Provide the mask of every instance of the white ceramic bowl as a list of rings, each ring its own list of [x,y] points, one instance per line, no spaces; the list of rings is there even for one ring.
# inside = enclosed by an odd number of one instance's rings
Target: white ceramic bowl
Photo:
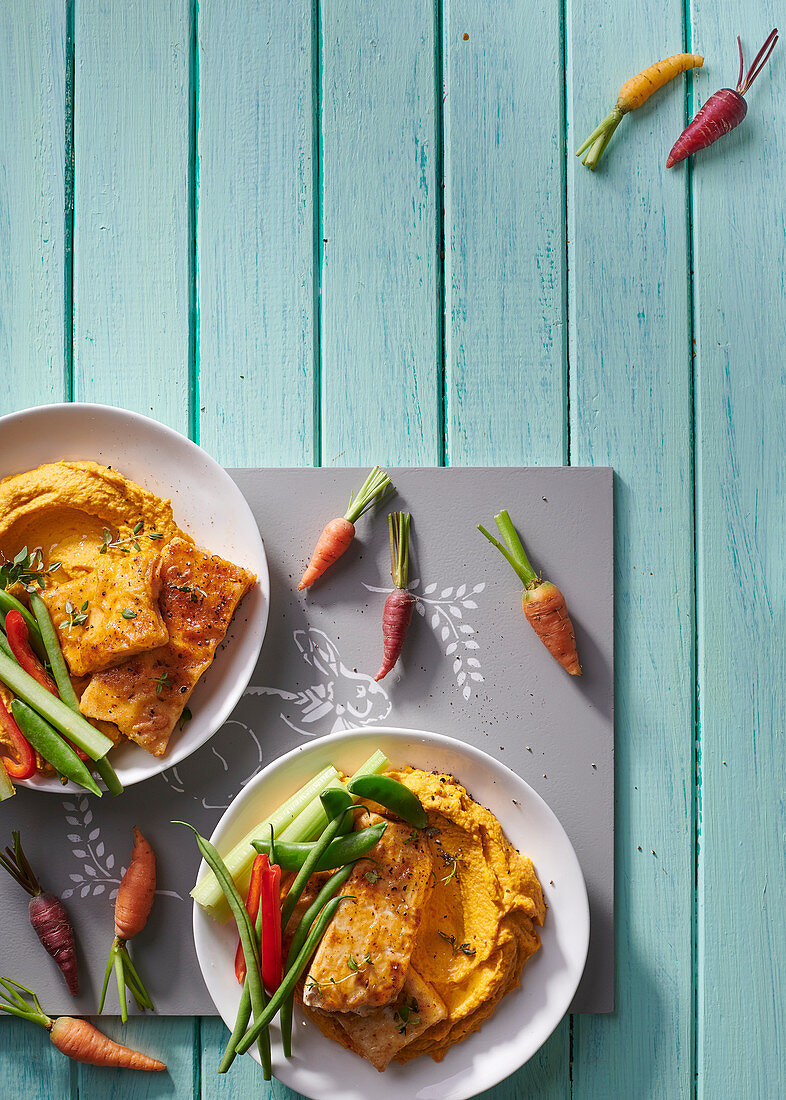
[[[327,1039],[296,1010],[292,1060],[282,1058],[277,1022],[272,1026],[273,1072],[287,1086],[314,1100],[410,1100],[463,1100],[495,1085],[523,1065],[544,1043],[567,1011],[584,969],[589,941],[589,913],[586,889],[577,857],[560,823],[541,797],[511,770],[478,749],[441,735],[421,731],[374,727],[328,736],[299,747],[270,764],[239,793],[219,822],[211,839],[221,852],[226,852],[251,828],[328,763],[350,774],[379,747],[396,766],[405,764],[452,773],[476,800],[494,812],[514,846],[532,858],[549,906],[541,937],[543,946],[526,965],[520,989],[507,995],[482,1029],[451,1049],[440,1064],[425,1055],[404,1065],[393,1063],[382,1075],[367,1062]],[[194,904],[194,937],[198,960],[211,997],[230,1030],[234,1024],[240,993],[232,971],[237,938],[233,923],[217,925]]]
[[[0,478],[62,459],[91,459],[115,469],[161,497],[171,499],[176,522],[201,545],[257,574],[258,582],[242,601],[225,640],[188,702],[193,718],[173,733],[166,755],[158,759],[127,741],[112,752],[110,758],[123,785],[130,786],[170,768],[203,745],[228,718],[252,675],[266,630],[269,604],[269,576],[263,543],[252,512],[233,480],[208,454],[179,433],[147,417],[114,407],[76,403],[42,406],[0,418],[1,461]],[[35,778],[24,785],[63,794],[64,786],[55,778]]]

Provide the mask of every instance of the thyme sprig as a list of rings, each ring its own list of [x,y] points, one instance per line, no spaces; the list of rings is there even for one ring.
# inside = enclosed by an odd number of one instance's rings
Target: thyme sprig
[[[185,584],[176,587],[178,591],[190,594],[190,600],[195,603],[198,602],[199,597],[206,598],[207,594],[205,590],[198,586],[194,585]]]
[[[156,686],[156,695],[160,696],[164,688],[173,686],[173,681],[169,679],[167,671],[165,671],[158,677],[154,679]]]
[[[149,532],[144,532],[144,521],[139,519],[132,529],[132,535],[124,539],[113,538],[110,530],[104,526],[102,533],[102,543],[98,553],[104,554],[110,549],[117,549],[126,554],[130,553],[132,548],[137,552],[141,551],[140,538],[146,538],[151,541],[163,540],[164,534],[153,529]]]
[[[52,562],[48,567],[44,567],[42,547],[36,547],[30,553],[25,545],[12,560],[4,560],[0,566],[0,588],[7,589],[18,583],[22,584],[28,591],[34,590],[36,585],[41,591],[45,589],[47,576],[61,568],[61,561]]]
[[[67,618],[59,623],[60,630],[67,630],[70,635],[74,627],[83,625],[86,621],[88,617],[89,602],[86,599],[78,609],[70,600],[66,600],[65,609]]]
[[[443,885],[447,885],[454,877],[458,880],[458,875],[459,863],[465,862],[461,856],[452,854],[440,849],[440,855],[446,868],[450,868],[449,872],[446,877],[441,880]]]
[[[457,944],[456,937],[445,933],[438,929],[438,935],[444,940],[451,945],[452,951],[454,955],[460,952],[469,957],[474,957],[477,951],[467,942],[461,944]]]
[[[418,1003],[414,997],[408,1001],[403,1003],[394,1014],[394,1021],[400,1034],[407,1035],[407,1027],[416,1027],[421,1023],[421,1019],[418,1013],[419,1009]]]

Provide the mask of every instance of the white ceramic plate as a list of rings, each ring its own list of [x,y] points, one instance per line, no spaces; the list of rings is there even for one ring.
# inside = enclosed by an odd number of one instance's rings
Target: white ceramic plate
[[[367,1062],[329,1040],[296,1011],[292,1060],[282,1057],[277,1024],[272,1025],[273,1072],[286,1086],[315,1100],[465,1100],[503,1080],[531,1058],[551,1034],[568,1009],[584,969],[589,941],[589,914],[587,894],[577,857],[560,823],[541,797],[511,770],[479,750],[438,734],[393,728],[365,728],[321,738],[291,752],[269,765],[240,792],[222,817],[211,839],[221,852],[226,852],[251,828],[328,763],[350,774],[379,747],[395,765],[410,765],[452,773],[478,802],[492,809],[514,846],[532,858],[549,906],[541,937],[543,946],[526,965],[520,989],[507,995],[482,1029],[451,1049],[440,1064],[425,1056],[403,1065],[393,1063],[382,1075]],[[237,938],[233,923],[218,926],[194,904],[194,934],[197,957],[211,997],[230,1030],[234,1024],[240,993],[232,971]]]
[[[107,406],[75,403],[43,406],[0,418],[0,439],[2,443],[1,478],[61,459],[91,459],[113,468],[160,496],[171,499],[176,522],[201,545],[257,574],[258,582],[242,601],[225,640],[188,702],[193,718],[173,733],[167,753],[160,759],[127,742],[113,751],[110,757],[122,783],[127,787],[166,770],[202,746],[227,719],[251,677],[265,633],[269,604],[269,576],[263,543],[251,510],[230,476],[206,452],[172,429],[138,414]],[[56,778],[37,778],[24,783],[30,787],[62,793],[65,788]]]

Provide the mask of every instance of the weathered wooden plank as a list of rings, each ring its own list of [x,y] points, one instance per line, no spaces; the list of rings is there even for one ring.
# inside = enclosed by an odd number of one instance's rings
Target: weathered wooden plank
[[[692,160],[696,328],[696,433],[701,816],[698,870],[698,1096],[707,1099],[721,1095],[759,1097],[782,1096],[786,1079],[786,1021],[783,1010],[786,964],[783,949],[783,913],[786,906],[786,862],[784,856],[786,767],[782,746],[786,694],[783,677],[783,592],[786,479],[777,449],[786,419],[784,276],[786,257],[783,205],[783,168],[786,157],[786,122],[779,101],[784,70],[783,44],[779,44],[770,63],[748,94],[748,116],[740,128]],[[734,85],[737,69],[735,35],[741,33],[747,65],[784,10],[773,0],[766,0],[749,14],[700,2],[692,4],[693,42],[707,55],[710,72],[697,86],[697,106],[720,85]]]
[[[321,5],[322,185],[321,374],[323,463],[437,463],[441,455],[438,398],[441,371],[438,306],[438,209],[437,88],[435,82],[436,22],[433,6],[412,0],[382,0],[374,5],[358,0],[326,0]]]
[[[198,17],[198,231],[197,235],[199,404],[202,444],[226,465],[312,463],[317,457],[314,267],[314,158],[316,40],[311,0],[285,5],[203,2]],[[212,1100],[258,1091],[262,1087],[261,1070],[250,1058],[240,1058],[227,1076],[216,1073],[229,1033],[220,1018],[202,1018],[199,1057],[203,1099]],[[282,1099],[296,1095],[275,1081],[264,1093]]]
[[[565,229],[563,179],[563,75],[560,5],[553,0],[540,0],[526,12],[527,33],[522,33],[523,9],[515,0],[489,5],[478,0],[446,0],[444,27],[444,109],[446,372],[447,430],[451,463],[562,464],[566,457],[565,407]]]
[[[199,337],[198,354],[203,445],[219,460],[249,465],[312,463],[315,454],[314,209],[312,3],[308,0],[282,5],[208,0],[199,5],[197,255]]]
[[[0,121],[0,247],[5,261],[0,266],[0,415],[37,403],[63,400],[68,390],[64,351],[65,253],[65,185],[64,181],[67,23],[65,4],[54,1],[34,5],[0,4],[0,83],[5,91]],[[71,1068],[46,1040],[43,1032],[27,1022],[4,1016],[0,1022],[0,1084],[6,1095],[38,1095],[42,1081],[47,1081],[53,1095],[69,1096]],[[10,976],[25,982],[24,969]]]
[[[151,5],[137,0],[119,5],[106,0],[80,0],[75,9],[76,77],[74,107],[75,174],[74,253],[74,397],[119,405],[154,416],[186,432],[188,427],[190,275],[190,81],[191,25],[189,0]]]
[[[616,469],[615,507],[616,805],[617,1012],[611,1017],[577,1016],[574,1021],[573,1092],[575,1099],[642,1096],[667,1099],[689,1095],[693,1086],[691,973],[693,713],[693,641],[690,341],[685,182],[666,173],[664,163],[672,135],[680,130],[684,113],[684,88],[678,80],[623,123],[594,175],[571,154],[613,104],[620,84],[636,70],[682,47],[682,6],[648,0],[634,8],[588,6],[567,4],[569,256],[569,350],[571,461],[576,464],[610,464]]]
[[[528,16],[528,34],[521,34],[522,7],[511,1],[490,6],[476,0],[446,0],[443,22],[443,90],[445,293],[445,385],[446,461],[450,464],[562,464],[566,456],[564,303],[565,261],[562,141],[562,67],[559,3],[541,0]],[[569,1063],[570,1024],[566,1019],[547,1043],[521,1071],[485,1094],[491,1100],[512,1100],[526,1095],[558,1099],[570,1096]]]
[[[64,173],[65,139],[66,11],[64,3],[54,1],[33,5],[1,4],[0,9],[0,73],[5,94],[0,121],[0,246],[5,261],[0,266],[0,414],[38,403],[62,400],[68,388],[64,350],[65,260],[65,192]]]
[[[188,432],[189,361],[191,126],[190,103],[191,12],[188,0],[150,6],[139,1],[118,5],[99,0],[80,0],[75,9],[74,37],[76,64],[74,107],[75,181],[74,220],[74,396],[78,399],[108,402],[146,413]],[[105,1095],[108,1087],[117,1100],[133,1100],[166,1094],[190,1099],[194,1091],[196,1021],[173,1018],[134,1020],[122,1031],[128,1042],[162,1054],[169,1067],[168,1075],[115,1074],[109,1085],[106,1071],[81,1066],[78,1072],[79,1096]]]

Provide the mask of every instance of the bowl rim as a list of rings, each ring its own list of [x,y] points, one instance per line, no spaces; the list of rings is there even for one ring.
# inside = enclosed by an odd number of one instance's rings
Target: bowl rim
[[[47,403],[18,410],[0,416],[0,433],[9,423],[33,419],[43,414],[76,416],[96,413],[116,418],[129,424],[143,424],[147,429],[160,432],[165,438],[206,464],[224,484],[234,490],[246,509],[259,542],[260,562],[255,568],[262,597],[261,612],[258,616],[259,645],[254,647],[227,690],[212,722],[213,729],[198,744],[175,747],[172,753],[156,759],[161,765],[148,774],[122,780],[125,789],[154,778],[179,763],[208,743],[230,716],[252,676],[267,632],[270,606],[270,573],[264,541],[250,506],[237,485],[223,466],[206,450],[178,430],[150,416],[118,406],[94,402],[48,402]],[[84,793],[82,788],[70,782],[52,787],[33,780],[20,780],[18,784],[31,790],[57,794],[70,793]],[[0,478],[15,476],[13,472],[7,473],[0,472]]]
[[[259,787],[264,784],[273,770],[294,760],[305,752],[311,753],[329,745],[341,746],[359,736],[374,735],[408,743],[422,739],[424,743],[466,754],[469,760],[486,768],[503,775],[507,780],[526,788],[534,803],[551,821],[566,842],[580,889],[575,899],[579,910],[572,925],[573,938],[579,945],[580,966],[576,968],[575,981],[570,983],[559,1003],[559,1015],[555,1010],[553,1022],[543,1032],[539,1045],[517,1067],[505,1068],[501,1076],[480,1086],[480,1091],[494,1087],[536,1055],[556,1029],[568,1010],[584,973],[588,956],[590,932],[590,911],[585,879],[574,848],[563,826],[545,799],[516,772],[483,750],[460,739],[444,734],[417,728],[371,725],[329,734],[297,746],[271,761],[238,792],[221,815],[210,837],[211,844],[219,844],[221,834],[233,809],[253,796]],[[198,964],[209,995],[216,1008],[219,1018],[224,1019],[212,994],[208,975],[209,965],[202,957],[197,947],[201,921],[209,928],[210,919],[196,902],[192,900],[192,932]],[[201,859],[195,882],[208,870],[205,861]],[[469,1098],[478,1092],[461,1094]]]

